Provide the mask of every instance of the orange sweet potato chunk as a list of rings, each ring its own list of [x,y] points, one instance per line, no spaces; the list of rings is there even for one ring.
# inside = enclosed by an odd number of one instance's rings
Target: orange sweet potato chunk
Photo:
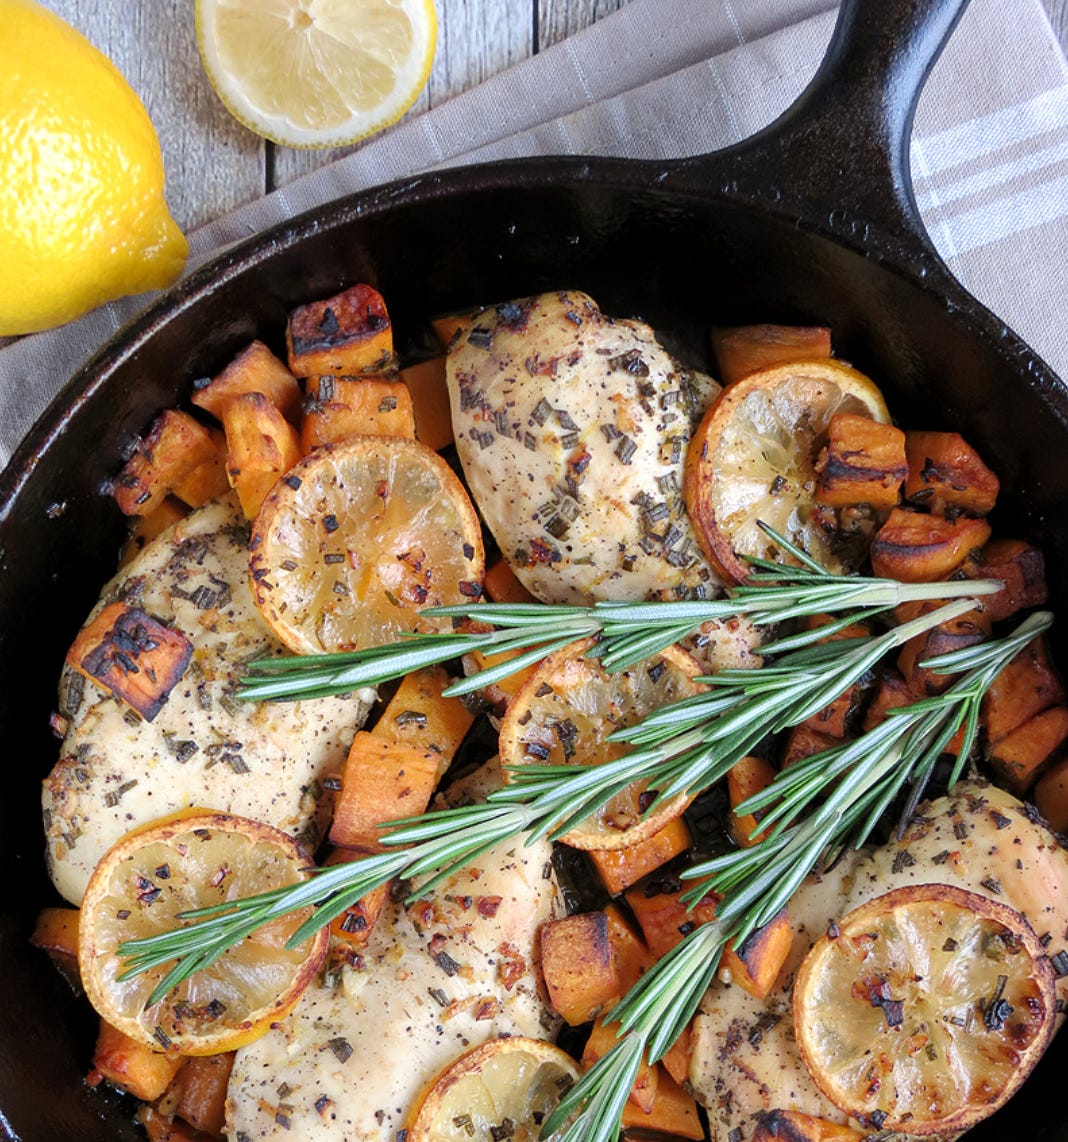
[[[176,1116],[188,1123],[196,1130],[221,1138],[224,1131],[227,1088],[235,1056],[234,1051],[221,1054],[187,1059],[174,1082],[177,1096]]]
[[[190,508],[196,508],[225,494],[230,487],[226,469],[227,447],[225,433],[219,429],[209,427],[208,431],[215,445],[214,453],[211,458],[201,463],[180,481],[174,485],[173,492],[175,497]]]
[[[1034,790],[1034,801],[1039,811],[1045,818],[1053,830],[1062,834],[1068,834],[1068,756],[1058,761],[1039,778]]]
[[[842,739],[833,737],[814,728],[806,723],[802,723],[791,728],[788,732],[783,748],[781,763],[781,768],[785,769],[806,758],[841,745]]]
[[[739,804],[768,787],[774,779],[777,771],[770,763],[760,757],[746,756],[738,761],[727,773],[728,792],[731,809],[735,810]],[[731,820],[731,833],[736,843],[742,847],[750,847],[762,839],[763,835],[757,833],[759,822],[753,813],[740,816],[733,814]]]
[[[365,945],[380,917],[391,890],[391,881],[379,886],[350,906],[330,923],[332,938],[341,941],[350,948],[358,948]],[[328,866],[354,861],[381,849],[381,845],[377,843],[371,847],[336,847],[331,850],[324,863]]]
[[[368,284],[360,283],[330,298],[301,306],[290,312],[286,333],[286,340],[289,368],[296,377],[316,377],[324,375],[357,375],[363,373],[382,373],[393,365],[392,327],[385,303],[380,293]]]
[[[709,893],[690,908],[680,899],[685,887],[673,878],[654,874],[627,891],[624,897],[639,925],[648,948],[657,959],[662,958],[698,926],[714,919],[716,897]]]
[[[410,392],[415,422],[415,433],[418,440],[437,452],[453,443],[454,437],[450,403],[446,381],[445,357],[435,357],[401,370],[400,377]]]
[[[908,474],[905,491],[907,498],[940,514],[950,507],[984,516],[994,507],[999,490],[999,479],[984,463],[972,447],[957,433],[933,432],[907,432],[906,437],[906,451],[908,459]]]
[[[645,840],[614,850],[589,850],[588,854],[608,892],[615,896],[687,849],[691,842],[690,831],[682,817],[677,817],[660,830]]]
[[[195,383],[191,402],[221,420],[224,405],[235,396],[253,392],[260,392],[289,420],[295,423],[300,411],[302,395],[298,381],[285,365],[262,341],[254,340],[233,359],[217,376]]]
[[[1055,758],[1068,739],[1068,707],[1054,706],[1034,716],[1003,738],[990,749],[989,763],[1009,790],[1018,796],[1024,795],[1047,764]]]
[[[618,1040],[618,1025],[611,1023],[605,1023],[603,1017],[595,1021],[583,1050],[581,1061],[584,1068],[588,1069],[612,1049]],[[627,1105],[636,1107],[640,1113],[647,1114],[651,1111],[659,1084],[660,1068],[649,1064],[643,1057]]]
[[[892,508],[899,502],[901,486],[908,472],[905,453],[905,435],[900,429],[854,414],[837,414],[832,418],[828,430],[828,443],[819,463],[819,477],[816,490],[816,501],[834,507],[845,507],[855,504],[867,503],[879,508]]]
[[[652,965],[656,960],[617,902],[610,902],[603,910],[607,919],[607,929],[620,986],[620,999]]]
[[[188,507],[174,496],[167,496],[160,505],[147,515],[132,519],[133,525],[120,553],[119,564],[120,569],[131,561],[146,545],[169,527],[183,519],[190,513]]]
[[[984,611],[975,608],[954,619],[939,624],[907,641],[899,652],[896,665],[914,699],[926,698],[943,692],[953,683],[954,675],[934,671],[920,665],[926,660],[975,645],[984,640],[990,633],[990,623]],[[941,601],[926,601],[918,607],[917,613],[930,613],[943,605]]]
[[[993,681],[982,701],[981,716],[988,742],[995,745],[1029,719],[1053,705],[1064,705],[1065,695],[1061,682],[1051,667],[1043,638],[1037,636],[1007,664]]]
[[[363,379],[323,376],[318,378],[315,394],[306,401],[301,429],[301,448],[306,453],[324,444],[338,443],[363,435],[415,437],[415,423],[410,392],[402,381],[371,377]]]
[[[535,598],[518,579],[509,564],[502,557],[492,564],[485,573],[483,584],[484,592],[492,602],[506,603],[527,603],[538,602]]]
[[[622,1116],[622,1122],[625,1128],[639,1128],[687,1139],[700,1140],[705,1138],[704,1128],[699,1117],[695,1099],[658,1064],[659,1073],[655,1097],[650,1111],[645,1113],[631,1101],[626,1104]]]
[[[378,737],[404,743],[411,747],[437,756],[439,780],[454,757],[474,720],[474,714],[459,698],[442,696],[452,679],[443,667],[436,666],[413,672],[405,677],[371,732]]]
[[[216,445],[209,431],[188,414],[178,410],[167,410],[154,421],[149,431],[113,482],[112,495],[125,515],[148,515],[160,506],[168,495],[200,465],[211,462],[215,454]]]
[[[140,609],[117,601],[105,607],[80,632],[66,656],[67,664],[94,681],[150,722],[156,717],[172,689],[183,676],[192,656],[192,643],[180,632],[164,625]]]
[[[1048,589],[1045,576],[1044,559],[1041,550],[1021,540],[999,539],[989,543],[983,548],[979,559],[968,572],[978,578],[1002,579],[1003,588],[992,595],[984,596],[983,605],[992,622],[998,622],[1010,617],[1023,609],[1044,604],[1048,599]]]
[[[871,550],[871,561],[873,574],[906,582],[933,582],[947,577],[961,565],[972,551],[982,547],[990,537],[990,528],[985,520],[967,517],[951,520],[942,517],[895,508],[874,539]]]
[[[32,945],[50,953],[76,957],[78,953],[79,909],[67,907],[45,907],[38,915],[30,940]]]
[[[720,981],[735,983],[757,999],[766,998],[777,978],[792,945],[793,937],[787,910],[783,909],[765,925],[755,931],[739,946],[733,940],[724,951],[719,970]]]
[[[267,496],[275,484],[303,455],[297,432],[263,394],[253,392],[235,396],[224,404],[222,412],[227,442],[227,472],[230,483],[237,492],[245,518],[254,519]]]
[[[752,1142],[859,1142],[869,1135],[852,1127],[798,1112],[775,1109],[763,1116],[758,1123],[752,1136]]]
[[[569,1025],[576,1026],[591,1020],[620,994],[620,983],[608,931],[608,920],[604,912],[575,913],[543,924],[540,930],[541,962],[543,976],[551,1004]]]
[[[154,1101],[167,1090],[184,1061],[182,1056],[154,1050],[131,1038],[101,1019],[98,1037],[92,1063],[93,1069],[87,1078],[89,1085],[94,1086],[106,1081],[144,1101]]]
[[[724,327],[713,329],[711,337],[720,380],[725,385],[730,384],[751,372],[792,361],[826,358],[831,356],[830,328],[758,324],[738,327]]]

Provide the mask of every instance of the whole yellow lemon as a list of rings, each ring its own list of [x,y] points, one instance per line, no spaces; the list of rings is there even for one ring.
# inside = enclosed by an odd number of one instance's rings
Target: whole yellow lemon
[[[60,325],[109,300],[170,284],[180,274],[188,252],[186,240],[169,214],[163,195],[164,177],[159,141],[143,105],[111,62],[74,29],[32,0],[0,0],[0,335],[24,334]]]

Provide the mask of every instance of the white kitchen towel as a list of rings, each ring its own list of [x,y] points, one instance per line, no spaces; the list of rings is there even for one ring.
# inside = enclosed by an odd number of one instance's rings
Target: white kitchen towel
[[[833,27],[835,0],[706,0],[635,0],[617,13],[425,114],[408,119],[350,155],[194,232],[190,270],[232,243],[333,198],[439,166],[525,155],[559,153],[664,158],[703,153],[738,140],[767,124],[797,96],[817,67]],[[1058,372],[1068,377],[1068,332],[1064,320],[1068,256],[1068,66],[1038,0],[973,0],[924,91],[911,153],[918,200],[935,245],[963,283],[1037,349]],[[70,375],[151,299],[143,297],[111,304],[60,330],[29,337],[0,350],[0,461],[5,463],[15,445]]]

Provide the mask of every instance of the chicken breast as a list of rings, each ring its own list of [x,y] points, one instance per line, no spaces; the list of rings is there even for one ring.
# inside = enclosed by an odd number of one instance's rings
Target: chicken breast
[[[709,989],[696,1020],[690,1078],[697,1096],[708,1109],[712,1142],[740,1142],[751,1137],[758,1117],[772,1110],[793,1110],[843,1123],[847,1118],[820,1093],[802,1063],[793,1034],[791,991],[795,973],[812,945],[837,920],[866,901],[903,885],[946,882],[995,899],[1025,914],[1038,936],[1049,939],[1049,955],[1062,951],[1068,931],[1068,855],[1029,807],[995,786],[961,782],[952,795],[927,803],[900,841],[851,855],[823,878],[810,878],[793,898],[789,911],[796,937],[776,986],[765,1001],[757,1000],[738,987],[718,982]],[[1068,1001],[1068,977],[1057,983],[1059,999]]]
[[[90,620],[106,605],[122,600],[185,635],[192,647],[188,665],[150,721],[90,679],[66,666],[60,685],[60,714],[67,722],[60,759],[43,785],[43,806],[49,868],[58,891],[72,903],[80,902],[90,875],[103,853],[127,831],[148,821],[190,806],[221,810],[261,820],[316,843],[330,807],[323,795],[322,777],[339,771],[352,740],[376,696],[373,691],[304,703],[247,703],[233,697],[245,664],[253,657],[282,650],[259,617],[248,587],[247,552],[248,528],[235,498],[231,497],[206,505],[152,542],[106,586]]]
[[[537,935],[541,925],[564,911],[550,859],[551,847],[543,840],[527,847],[518,838],[499,844],[407,911],[397,902],[388,903],[365,948],[347,963],[335,954],[334,967],[304,994],[292,1014],[264,1037],[238,1052],[230,1081],[227,1114],[229,1137],[254,1142],[273,1138],[287,1142],[394,1142],[426,1084],[467,1049],[504,1034],[550,1038],[558,1024],[538,990]]]
[[[525,586],[543,602],[564,603],[713,594],[720,583],[702,555],[682,502],[682,468],[692,429],[720,387],[711,378],[678,364],[657,341],[652,329],[639,321],[607,318],[589,296],[575,291],[550,293],[482,310],[449,348],[447,373],[456,444],[470,488],[503,554]]]

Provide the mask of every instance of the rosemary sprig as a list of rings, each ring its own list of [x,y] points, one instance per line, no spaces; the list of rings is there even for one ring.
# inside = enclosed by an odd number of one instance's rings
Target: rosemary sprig
[[[414,634],[392,644],[344,653],[259,659],[250,664],[237,696],[249,700],[300,700],[339,694],[364,686],[373,686],[477,650],[494,655],[519,651],[518,655],[460,680],[444,692],[459,696],[505,678],[578,640],[593,637],[598,640],[591,651],[610,672],[620,671],[695,633],[704,622],[745,615],[758,626],[821,613],[845,613],[841,626],[883,613],[907,601],[982,596],[1002,587],[995,579],[909,584],[888,579],[830,574],[773,529],[761,524],[766,533],[800,565],[790,566],[750,557],[753,572],[747,582],[717,600],[658,603],[597,602],[593,607],[481,603],[426,609],[424,615],[470,620],[495,628],[481,631]],[[835,628],[822,628],[821,638]]]
[[[913,812],[946,745],[963,725],[966,733],[948,784],[955,784],[971,751],[981,698],[994,678],[1012,657],[1053,622],[1048,612],[1030,616],[1009,637],[925,661],[924,666],[945,673],[965,672],[942,695],[891,711],[882,723],[856,740],[815,755],[778,774],[768,787],[736,808],[739,815],[767,808],[759,826],[764,837],[750,847],[694,865],[680,875],[698,882],[684,897],[692,903],[711,891],[720,894],[715,921],[699,926],[646,973],[607,1017],[619,1026],[619,1041],[574,1085],[545,1124],[543,1136],[559,1130],[561,1142],[615,1142],[620,1133],[618,1092],[633,1083],[635,1061],[645,1054],[652,1063],[663,1056],[693,1016],[718,967],[723,950],[731,938],[740,943],[781,910],[808,874],[847,847],[860,848],[880,818],[906,787],[911,789],[903,821]]]

